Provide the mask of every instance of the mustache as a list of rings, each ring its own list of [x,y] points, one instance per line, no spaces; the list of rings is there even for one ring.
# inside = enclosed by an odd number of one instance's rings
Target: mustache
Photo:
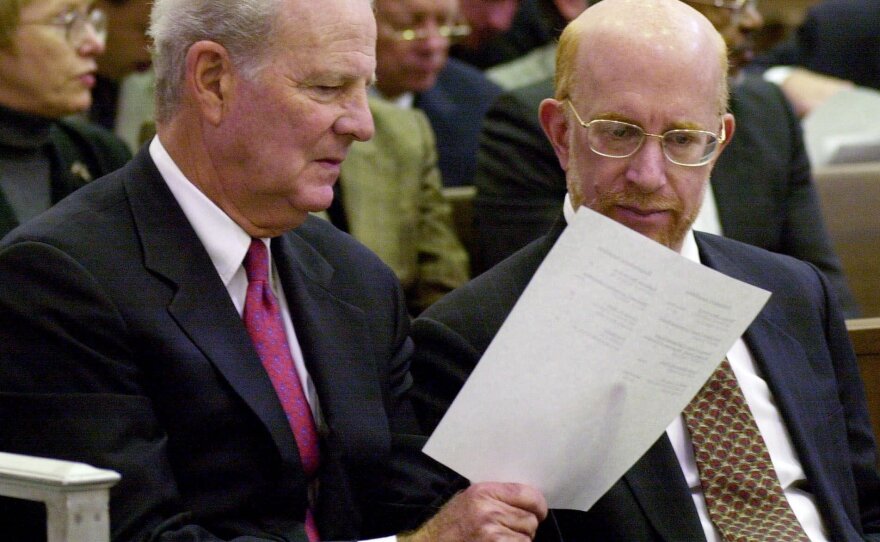
[[[652,194],[631,190],[598,193],[596,197],[588,206],[600,212],[609,210],[615,207],[631,207],[646,211],[668,211],[681,216],[683,209],[683,205],[680,199],[672,196]]]

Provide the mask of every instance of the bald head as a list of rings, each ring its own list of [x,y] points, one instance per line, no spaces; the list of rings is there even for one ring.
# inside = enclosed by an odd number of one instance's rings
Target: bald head
[[[727,58],[725,42],[712,24],[701,14],[686,4],[677,0],[604,0],[590,7],[568,25],[561,37],[557,55],[556,84],[556,97],[561,100],[579,92],[579,84],[587,73],[625,80],[629,78],[654,77],[657,85],[674,85],[686,80],[698,85],[710,85],[716,89],[719,112],[726,110],[727,96]],[[663,70],[651,69],[663,65]]]

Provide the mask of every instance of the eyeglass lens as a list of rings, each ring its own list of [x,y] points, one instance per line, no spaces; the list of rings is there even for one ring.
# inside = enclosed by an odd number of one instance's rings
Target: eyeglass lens
[[[410,28],[394,31],[394,38],[400,41],[410,41],[428,39],[431,35],[431,28],[422,27],[420,28]],[[457,39],[466,36],[470,33],[470,26],[460,24],[458,25],[442,25],[435,27],[437,35],[444,38]]]
[[[67,12],[64,17],[67,36],[68,41],[74,45],[79,45],[88,37],[90,28],[96,38],[102,42],[106,41],[107,25],[106,16],[102,10],[96,8],[86,12],[78,11]]]
[[[681,129],[670,130],[661,135],[647,134],[637,126],[618,121],[598,119],[592,121],[586,125],[588,132],[588,141],[592,150],[598,154],[610,157],[627,157],[637,152],[644,142],[645,137],[656,137],[661,139],[664,154],[672,162],[683,165],[699,165],[706,162],[714,154],[718,141],[718,137],[708,131]]]

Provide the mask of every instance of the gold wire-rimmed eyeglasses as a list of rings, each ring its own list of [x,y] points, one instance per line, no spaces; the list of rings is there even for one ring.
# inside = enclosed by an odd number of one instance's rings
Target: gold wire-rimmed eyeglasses
[[[660,134],[647,133],[639,126],[621,121],[606,119],[595,119],[588,122],[583,121],[569,99],[565,99],[579,124],[587,130],[587,138],[590,149],[598,155],[613,158],[626,158],[636,153],[643,145],[647,136],[659,139],[665,158],[675,164],[688,167],[702,166],[710,162],[726,137],[724,126],[721,122],[721,135],[709,131],[692,129],[673,129]]]
[[[46,21],[26,21],[19,24],[24,25],[52,26],[64,29],[66,41],[74,47],[81,45],[88,35],[89,27],[97,39],[103,43],[105,42],[107,33],[107,17],[103,10],[98,8],[82,9],[71,8]]]
[[[465,37],[471,33],[471,27],[466,24],[442,24],[432,27],[434,28],[423,26],[419,27],[401,28],[394,28],[392,24],[388,26],[387,34],[392,40],[407,42],[426,39],[432,36],[432,32],[441,37],[454,41]]]

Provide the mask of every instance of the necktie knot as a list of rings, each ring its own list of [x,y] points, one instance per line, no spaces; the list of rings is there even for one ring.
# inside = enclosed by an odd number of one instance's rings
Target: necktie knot
[[[268,252],[265,244],[261,239],[253,238],[247,252],[243,263],[249,283],[254,282],[268,282]]]

